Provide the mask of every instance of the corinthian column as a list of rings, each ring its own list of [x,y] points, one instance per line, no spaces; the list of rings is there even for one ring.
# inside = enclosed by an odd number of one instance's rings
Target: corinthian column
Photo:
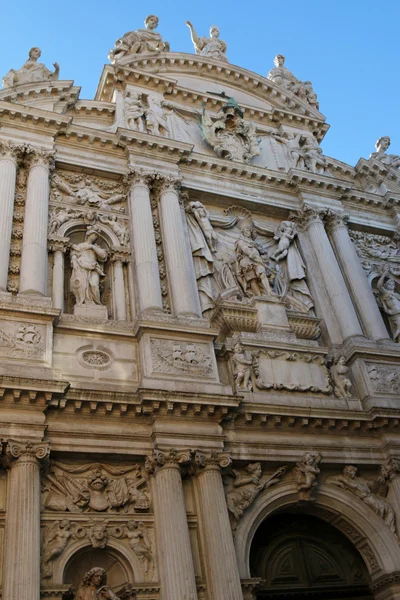
[[[53,237],[49,246],[49,249],[53,254],[54,259],[53,264],[52,287],[52,292],[53,306],[63,311],[64,309],[64,272],[65,270],[64,257],[69,240],[68,238],[61,238],[57,239]]]
[[[210,459],[200,453],[196,453],[197,472],[196,483],[199,506],[200,522],[204,548],[204,558],[206,565],[207,592],[209,600],[220,600],[225,597],[234,600],[243,600],[243,596],[233,539],[221,474],[221,467],[228,467],[232,459],[226,455],[212,455]]]
[[[150,193],[149,184],[153,175],[137,171],[131,173],[132,181],[129,197],[131,236],[136,276],[139,306],[139,312],[151,309],[162,310],[162,299],[156,246],[150,200]]]
[[[27,186],[23,237],[19,293],[47,296],[47,266],[48,262],[47,251],[48,210],[49,194],[49,177],[55,154],[42,149],[30,149],[29,156],[29,170]]]
[[[193,560],[181,476],[181,467],[190,461],[190,454],[179,454],[172,450],[166,454],[157,451],[153,452],[153,457],[147,460],[147,469],[155,478],[155,529],[160,576],[161,596],[163,600],[197,600],[197,595]]]
[[[299,227],[306,231],[314,256],[319,268],[329,300],[330,304],[339,326],[342,341],[349,337],[363,335],[362,330],[344,280],[331,245],[325,230],[323,219],[327,211],[315,208],[305,204],[303,210],[298,216],[298,221]]]
[[[371,288],[368,283],[368,281],[348,232],[346,224],[349,218],[348,214],[328,210],[326,218],[327,224],[327,230],[330,235],[334,249],[350,290],[353,301],[357,309],[359,317],[368,336],[374,340],[389,338],[389,336]]]
[[[192,256],[185,234],[182,214],[180,209],[179,196],[180,180],[164,177],[160,189],[160,206],[163,241],[172,299],[173,311],[176,315],[201,316],[201,311]]]
[[[17,160],[20,148],[8,142],[0,142],[0,291],[7,291],[7,284],[10,253],[12,226],[17,166]]]
[[[40,467],[39,462],[46,459],[49,454],[49,446],[45,443],[38,444],[8,441],[6,452],[10,466],[7,484],[7,508],[5,529],[4,562],[3,600],[40,600]]]
[[[111,261],[113,264],[113,293],[115,312],[115,318],[118,320],[127,320],[126,299],[125,283],[124,279],[123,264],[129,262],[129,258],[128,251],[114,249],[113,253],[111,257]]]

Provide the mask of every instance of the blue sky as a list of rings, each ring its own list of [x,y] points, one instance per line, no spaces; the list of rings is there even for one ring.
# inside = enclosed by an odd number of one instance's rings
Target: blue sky
[[[150,12],[160,17],[159,31],[170,44],[172,51],[194,52],[185,20],[192,21],[199,35],[206,35],[211,24],[219,25],[222,39],[227,42],[229,62],[264,75],[273,65],[274,54],[279,53],[286,55],[286,65],[299,79],[312,81],[319,98],[321,109],[331,127],[322,144],[326,154],[354,165],[360,156],[368,157],[379,135],[390,135],[392,140],[390,151],[400,155],[400,42],[400,0],[339,0],[328,2],[317,0],[255,0],[248,2],[221,0],[173,0],[153,0],[149,2],[89,0],[61,2],[45,0],[37,2],[19,0],[3,4],[1,17],[2,25],[0,40],[0,75],[4,74],[11,68],[19,68],[26,59],[29,48],[37,44],[42,50],[41,60],[49,67],[56,61],[61,65],[61,79],[73,79],[76,85],[82,86],[81,98],[93,98],[103,66],[108,61],[107,54],[116,39],[128,31],[143,27],[143,20]]]

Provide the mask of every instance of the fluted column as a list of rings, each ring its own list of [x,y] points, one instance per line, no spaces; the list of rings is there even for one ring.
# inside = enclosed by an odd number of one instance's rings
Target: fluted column
[[[0,291],[7,291],[8,270],[9,266],[13,214],[16,182],[17,164],[17,160],[21,148],[8,142],[0,142]]]
[[[65,263],[64,256],[67,249],[68,238],[61,238],[57,239],[53,237],[49,245],[49,249],[53,254],[52,292],[53,307],[64,311],[64,275]]]
[[[130,192],[130,216],[131,236],[137,284],[139,312],[151,309],[162,310],[162,299],[156,246],[152,214],[150,202],[150,190],[149,186],[153,175],[136,171],[131,174],[132,181]]]
[[[179,454],[172,450],[166,454],[155,451],[152,458],[147,460],[147,470],[155,476],[155,528],[161,589],[161,600],[197,600],[197,595],[193,560],[181,476],[181,467],[189,462],[191,456],[187,454]]]
[[[345,213],[328,210],[326,218],[327,226],[337,258],[344,274],[360,319],[367,335],[374,340],[389,338],[388,332],[384,323],[375,298],[353,244],[349,235],[346,223],[350,216]]]
[[[49,446],[45,443],[37,444],[8,441],[6,452],[10,466],[7,485],[7,508],[5,529],[4,562],[3,600],[40,600],[40,460],[46,460],[49,454]]]
[[[196,480],[197,494],[199,505],[200,519],[204,548],[204,558],[206,566],[206,575],[208,596],[209,600],[220,600],[225,597],[234,600],[243,600],[243,596],[239,574],[233,538],[221,474],[221,467],[228,467],[231,461],[230,457],[224,454],[208,457],[196,452],[197,473]]]
[[[125,251],[114,250],[111,259],[113,266],[113,292],[115,311],[115,318],[118,320],[127,320],[125,283],[124,279],[123,264],[129,262],[129,257]]]
[[[46,296],[47,292],[47,267],[48,261],[47,246],[49,188],[49,177],[55,154],[42,149],[30,149],[29,156],[29,170],[27,187],[22,250],[19,293],[32,294]]]
[[[315,259],[319,267],[323,282],[333,311],[339,326],[342,340],[352,336],[359,336],[363,334],[360,324],[347,288],[325,229],[323,219],[327,211],[324,209],[315,208],[305,204],[302,212],[298,214],[297,222],[302,229],[306,231],[310,242]]]
[[[182,216],[179,201],[180,180],[164,176],[160,186],[160,207],[163,241],[172,299],[173,312],[178,315],[201,316],[200,302],[197,287],[193,262],[189,246],[185,234]]]

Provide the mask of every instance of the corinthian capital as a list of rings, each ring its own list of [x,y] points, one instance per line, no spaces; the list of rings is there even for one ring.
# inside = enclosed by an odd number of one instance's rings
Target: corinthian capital
[[[157,177],[157,181],[161,195],[168,192],[173,192],[179,194],[182,182],[182,178],[170,176],[159,174]]]
[[[299,229],[304,230],[308,228],[312,224],[318,222],[322,223],[325,216],[328,210],[323,208],[313,206],[305,203],[302,210],[291,213],[290,218],[297,223]]]
[[[232,460],[231,456],[227,453],[220,453],[212,450],[210,454],[206,454],[200,451],[194,451],[193,461],[195,472],[199,473],[205,470],[209,469],[219,470],[228,468],[232,464]]]
[[[174,468],[178,469],[182,472],[189,467],[192,460],[193,451],[189,450],[180,450],[172,449],[166,452],[155,449],[151,456],[146,456],[145,467],[146,471],[151,475],[157,473],[160,469],[167,468]]]
[[[350,217],[351,216],[343,211],[336,211],[331,209],[327,209],[326,216],[325,218],[328,231],[332,232],[341,227],[347,228],[347,223]]]
[[[41,442],[37,443],[29,441],[8,440],[5,450],[5,466],[11,466],[12,463],[17,460],[22,462],[36,460],[43,462],[48,460],[50,453],[49,442]]]
[[[9,141],[0,141],[0,159],[11,159],[17,161],[22,155],[24,150],[24,146],[22,145],[15,144]]]
[[[137,168],[131,165],[128,168],[128,172],[124,178],[124,184],[129,188],[136,185],[142,185],[151,188],[155,179],[157,175],[156,171],[151,171],[141,168]]]
[[[38,148],[28,145],[27,144],[25,152],[27,159],[28,167],[31,168],[34,166],[44,166],[50,169],[54,169],[55,159],[55,151],[50,151],[44,148]]]

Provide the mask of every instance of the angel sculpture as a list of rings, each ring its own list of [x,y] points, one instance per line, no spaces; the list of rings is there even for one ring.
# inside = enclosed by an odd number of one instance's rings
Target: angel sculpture
[[[149,566],[152,561],[151,545],[149,539],[146,528],[143,522],[138,522],[133,520],[128,522],[124,532],[129,541],[129,545],[138,557],[141,563],[143,564],[144,572],[147,573],[149,569]]]
[[[87,205],[93,208],[107,208],[112,205],[125,199],[125,195],[120,193],[110,193],[102,191],[97,185],[88,178],[84,179],[75,184],[70,184],[57,175],[53,177],[53,183],[57,189],[65,194],[70,198],[74,199],[80,205]]]
[[[67,519],[63,519],[63,520],[52,523],[46,527],[44,535],[45,542],[45,548],[42,555],[41,564],[42,577],[45,579],[50,578],[52,574],[52,562],[63,553],[72,535],[70,523]]]

